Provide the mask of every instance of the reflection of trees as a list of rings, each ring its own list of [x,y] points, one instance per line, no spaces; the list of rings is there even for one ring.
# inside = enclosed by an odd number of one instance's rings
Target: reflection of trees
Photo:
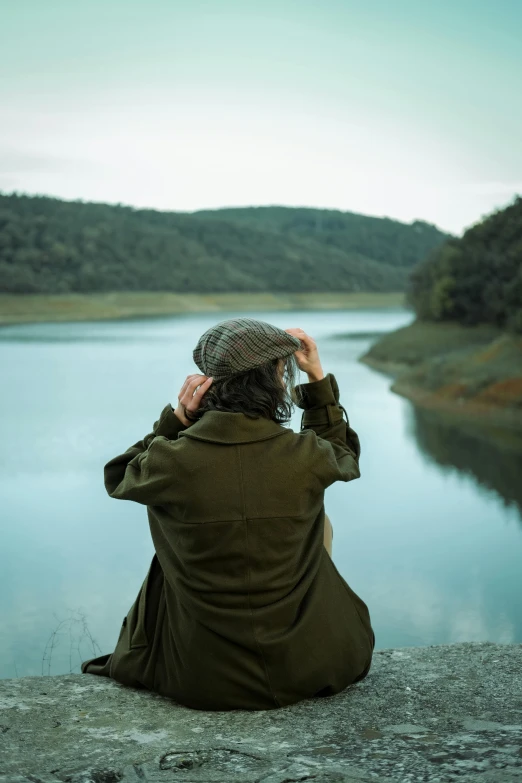
[[[507,505],[515,505],[522,514],[522,454],[502,450],[491,443],[477,438],[446,421],[436,414],[411,406],[412,428],[418,445],[422,452],[440,465],[455,468],[463,473],[473,476],[481,485],[498,493]]]

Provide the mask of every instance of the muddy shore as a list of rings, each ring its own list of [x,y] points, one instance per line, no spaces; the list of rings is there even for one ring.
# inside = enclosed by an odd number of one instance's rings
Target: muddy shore
[[[377,308],[398,308],[404,305],[404,294],[400,292],[382,293],[357,292],[295,293],[255,293],[183,294],[155,292],[116,292],[95,294],[33,295],[16,295],[0,294],[0,326],[21,323],[83,321],[167,316],[194,313],[252,311],[331,310]]]
[[[411,400],[415,405],[438,413],[456,426],[473,431],[477,436],[496,440],[503,447],[522,452],[522,337],[487,327],[463,327],[451,324],[414,323],[387,335],[378,340],[360,360],[373,368],[390,376],[393,380],[391,390]]]

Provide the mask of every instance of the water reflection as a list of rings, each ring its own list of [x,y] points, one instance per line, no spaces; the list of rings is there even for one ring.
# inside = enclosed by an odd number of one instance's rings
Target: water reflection
[[[411,406],[411,423],[412,432],[422,453],[440,466],[450,470],[455,469],[474,478],[479,484],[489,490],[494,490],[501,498],[507,507],[515,506],[521,514],[520,521],[522,525],[522,454],[499,448],[456,427],[438,414]]]

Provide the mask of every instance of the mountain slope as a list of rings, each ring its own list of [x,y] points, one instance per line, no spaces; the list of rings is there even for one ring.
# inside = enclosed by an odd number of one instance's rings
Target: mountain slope
[[[406,224],[387,218],[381,218],[334,210],[323,210],[308,208],[291,208],[273,206],[269,207],[227,208],[210,211],[201,211],[194,214],[208,218],[229,220],[254,227],[277,231],[285,235],[296,235],[312,239],[322,244],[357,253],[392,266],[411,267],[449,236],[433,225],[422,221],[415,221],[411,224]]]
[[[426,224],[407,225],[388,220],[342,213],[284,208],[232,210],[188,214],[79,202],[68,202],[50,198],[0,194],[0,291],[12,293],[46,293],[124,291],[220,292],[231,291],[393,291],[404,290],[409,269],[447,236]],[[327,234],[306,227],[312,217],[328,228]],[[339,230],[333,231],[331,214],[338,214]]]

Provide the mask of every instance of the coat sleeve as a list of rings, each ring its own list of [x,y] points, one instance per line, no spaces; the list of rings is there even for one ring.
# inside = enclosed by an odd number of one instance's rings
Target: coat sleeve
[[[161,504],[167,501],[167,494],[172,485],[173,465],[172,440],[177,440],[178,433],[187,427],[177,418],[169,402],[162,411],[151,432],[120,455],[113,458],[104,466],[104,481],[107,492],[113,498],[135,501],[147,505]]]
[[[359,460],[361,449],[358,435],[350,426],[347,413],[339,401],[339,387],[333,374],[329,373],[322,380],[299,385],[295,389],[299,407],[304,410],[301,421],[301,434],[311,430],[316,434],[316,457],[314,461],[314,469],[325,488],[337,480],[349,481],[360,477]]]

